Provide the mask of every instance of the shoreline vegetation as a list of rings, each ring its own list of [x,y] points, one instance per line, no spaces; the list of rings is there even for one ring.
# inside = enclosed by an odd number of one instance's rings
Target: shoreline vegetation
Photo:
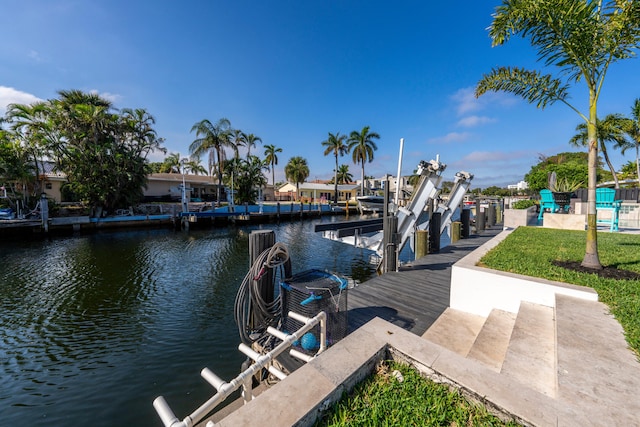
[[[591,272],[580,271],[578,267],[583,254],[586,237],[583,231],[558,230],[533,227],[519,227],[480,260],[479,265],[497,270],[579,285],[593,288],[598,294],[599,300],[608,306],[611,312],[624,329],[627,342],[640,361],[640,291],[640,249],[640,235],[602,232],[598,232],[599,252],[607,277]]]

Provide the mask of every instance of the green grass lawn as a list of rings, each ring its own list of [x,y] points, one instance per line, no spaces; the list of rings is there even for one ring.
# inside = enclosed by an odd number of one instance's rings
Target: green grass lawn
[[[378,368],[377,372],[355,387],[352,393],[344,395],[342,399],[333,406],[324,417],[316,422],[315,426],[462,426],[519,426],[514,422],[506,423],[488,412],[484,407],[468,401],[458,392],[443,384],[435,383],[422,377],[415,369],[403,364],[387,361]],[[393,374],[397,369],[402,377],[402,382]]]
[[[549,229],[534,227],[519,227],[495,248],[482,258],[479,264],[493,269],[591,287],[598,293],[600,301],[608,305],[612,313],[622,326],[629,346],[640,356],[640,280],[625,280],[603,279],[594,274],[577,272],[553,265],[551,261],[582,261],[585,252],[586,236],[585,231],[576,231]],[[640,273],[640,235],[603,232],[598,232],[598,252],[602,265],[608,268],[617,268]]]

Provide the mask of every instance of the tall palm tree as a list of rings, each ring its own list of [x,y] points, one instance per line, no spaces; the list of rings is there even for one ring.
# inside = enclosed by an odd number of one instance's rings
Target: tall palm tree
[[[269,165],[272,175],[272,184],[275,191],[275,167],[278,163],[277,153],[281,153],[282,149],[277,147],[272,144],[268,144],[270,145],[265,145],[265,158],[264,162]]]
[[[237,158],[239,157],[239,148],[246,145],[246,134],[239,129],[234,129],[230,131],[230,139],[233,143],[234,156]]]
[[[625,118],[619,114],[609,114],[602,120],[597,120],[597,138],[603,156],[612,174],[615,184],[615,189],[619,188],[618,178],[614,167],[608,155],[606,143],[611,142],[615,143],[614,148],[621,148],[625,146],[627,142],[625,138],[623,129]],[[577,134],[572,137],[569,142],[574,146],[587,146],[588,136],[587,124],[583,122],[576,126]]]
[[[181,159],[179,153],[171,153],[166,156],[159,169],[160,173],[181,174]]]
[[[596,127],[597,115],[597,104],[609,66],[618,61],[632,57],[640,44],[640,2],[631,0],[558,0],[550,1],[528,0],[504,0],[496,9],[489,31],[493,46],[502,45],[515,35],[527,38],[535,49],[539,59],[547,66],[556,66],[560,77],[515,67],[500,67],[483,76],[476,86],[476,97],[490,91],[506,91],[518,95],[542,108],[559,101],[565,104],[579,115],[587,125],[588,143],[588,176],[587,233],[585,253],[582,264],[585,268],[602,269],[598,254],[597,237],[596,197],[598,146]],[[588,112],[584,113],[568,102],[571,84],[585,81],[589,96]]]
[[[370,132],[370,126],[364,126],[360,132],[354,130],[351,133],[348,140],[348,149],[352,154],[353,162],[356,164],[361,163],[361,195],[364,195],[364,185],[365,177],[364,168],[365,162],[371,162],[374,157],[374,151],[377,150],[377,146],[373,140],[381,138],[377,132]]]
[[[309,170],[306,159],[299,156],[291,158],[285,167],[284,171],[286,176],[289,181],[296,184],[296,197],[299,198],[299,183],[303,182],[308,178],[309,174]]]
[[[333,153],[335,157],[334,180],[334,203],[338,203],[338,158],[343,155],[347,153],[348,147],[345,143],[346,135],[341,135],[338,131],[335,135],[331,133],[328,134],[328,139],[322,142],[322,145],[326,147],[324,153],[325,157],[326,156]]]
[[[249,134],[245,134],[245,145],[247,148],[247,158],[248,160],[251,155],[251,147],[256,147],[257,143],[258,142],[262,142],[261,138],[251,133]]]
[[[185,173],[188,173],[196,175],[201,175],[199,174],[206,175],[208,171],[202,165],[199,158],[192,158],[184,162],[184,167]]]
[[[217,197],[216,204],[220,205],[222,182],[222,164],[225,158],[224,148],[233,146],[229,133],[231,128],[230,120],[221,117],[214,125],[209,120],[205,119],[194,124],[190,131],[196,133],[196,139],[189,145],[189,151],[191,155],[200,156],[208,152],[210,153],[210,165],[209,173],[213,176],[214,168],[218,178]],[[211,162],[213,152],[216,156],[215,162]]]
[[[623,126],[625,132],[631,140],[631,143],[625,145],[621,151],[623,155],[628,148],[634,147],[636,152],[636,170],[639,186],[640,184],[640,97],[634,101],[632,108],[631,117],[626,120]]]
[[[353,178],[352,174],[349,171],[349,166],[345,164],[343,164],[338,167],[337,175],[336,176],[336,180],[338,184],[347,184],[351,182],[352,182]]]

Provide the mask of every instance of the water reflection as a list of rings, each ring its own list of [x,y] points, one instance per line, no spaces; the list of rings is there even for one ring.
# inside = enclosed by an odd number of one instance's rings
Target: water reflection
[[[368,265],[368,252],[324,239],[313,233],[313,222],[306,221],[269,225],[192,231],[188,233],[159,230],[117,232],[43,241],[0,243],[0,259],[4,260],[0,274],[0,399],[4,425],[82,425],[101,426],[124,425],[161,425],[150,402],[158,395],[164,395],[179,416],[183,417],[211,395],[211,389],[199,376],[199,371],[206,365],[227,380],[236,375],[244,358],[236,349],[239,341],[233,318],[233,304],[237,288],[248,269],[248,237],[251,230],[269,228],[275,231],[277,240],[289,246],[294,273],[316,267],[364,281],[373,268]]]

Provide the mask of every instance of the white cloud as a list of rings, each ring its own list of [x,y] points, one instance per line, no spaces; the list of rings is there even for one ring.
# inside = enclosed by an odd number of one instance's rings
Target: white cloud
[[[481,109],[481,105],[479,99],[475,98],[474,88],[469,87],[460,89],[453,95],[451,97],[457,104],[457,114],[462,115],[474,111]]]
[[[36,102],[43,101],[41,99],[29,93],[20,91],[13,88],[12,87],[0,86],[0,115],[5,116],[7,106],[11,104],[31,104]]]
[[[496,105],[504,107],[511,106],[518,102],[518,98],[511,94],[503,92],[488,92],[476,99],[474,86],[460,89],[451,96],[451,99],[457,104],[456,109],[458,115],[463,115],[469,113],[486,109],[487,107]]]
[[[109,101],[110,101],[114,104],[121,100],[123,98],[121,95],[117,94],[113,94],[108,92],[104,92],[100,93],[97,89],[93,89],[89,92],[96,95],[97,95]]]
[[[468,132],[451,132],[446,135],[441,137],[432,138],[428,140],[428,143],[442,143],[446,144],[448,143],[463,142],[469,139],[472,134]]]
[[[473,116],[468,116],[462,119],[457,122],[457,126],[466,127],[473,127],[485,124],[492,123],[496,122],[498,120],[485,116],[481,116],[471,115]]]
[[[28,52],[28,57],[36,61],[36,62],[40,62],[43,61],[38,51],[32,50]]]

